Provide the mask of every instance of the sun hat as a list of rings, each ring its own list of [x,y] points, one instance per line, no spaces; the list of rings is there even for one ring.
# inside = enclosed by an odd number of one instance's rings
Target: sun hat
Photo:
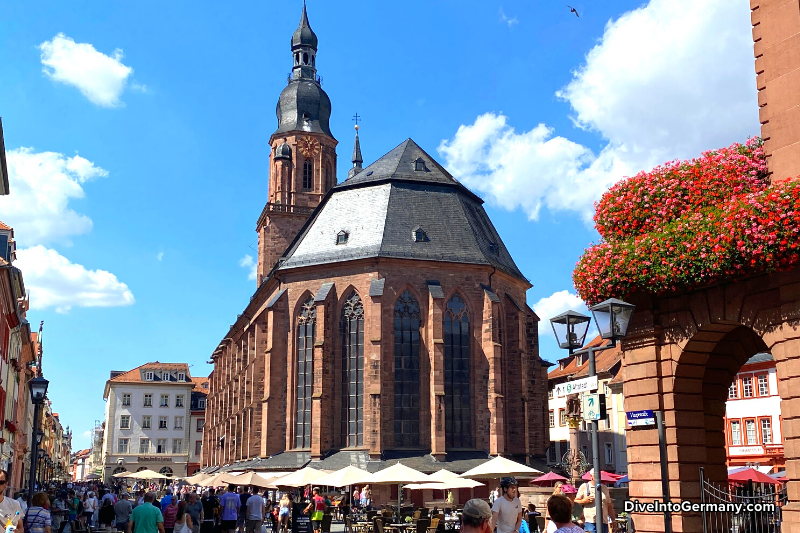
[[[578,490],[572,485],[562,485],[561,488],[561,492],[564,494],[577,494]]]

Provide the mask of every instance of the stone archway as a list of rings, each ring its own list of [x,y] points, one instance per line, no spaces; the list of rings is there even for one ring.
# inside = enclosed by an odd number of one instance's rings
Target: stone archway
[[[628,338],[622,343],[625,411],[645,409],[662,410],[665,418],[670,495],[672,501],[687,500],[700,501],[699,468],[704,466],[706,478],[723,482],[727,476],[723,419],[728,388],[733,377],[750,356],[763,351],[771,352],[776,362],[783,417],[782,430],[787,471],[789,504],[783,508],[784,527],[800,528],[800,487],[796,487],[800,475],[800,347],[800,271],[773,273],[680,295],[630,298],[637,306]],[[642,501],[661,500],[662,492],[657,431],[653,430],[627,431],[630,497]],[[680,513],[672,515],[672,531],[677,532],[703,532],[700,513]],[[635,531],[664,531],[664,519],[662,514],[634,514]]]

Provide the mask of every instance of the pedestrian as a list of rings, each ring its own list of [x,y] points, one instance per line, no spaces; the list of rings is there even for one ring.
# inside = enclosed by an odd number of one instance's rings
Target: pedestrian
[[[279,520],[281,533],[287,533],[289,520],[290,515],[291,501],[286,493],[283,493],[281,499],[279,503]]]
[[[13,526],[17,527],[17,533],[22,533],[23,526],[22,523],[23,512],[18,501],[4,496],[5,491],[9,479],[8,472],[4,470],[0,470],[0,519],[4,525],[10,520]]]
[[[50,507],[52,523],[52,528],[56,529],[58,533],[62,533],[67,523],[67,503],[66,499],[67,495],[64,491],[60,491]]]
[[[82,509],[80,500],[77,496],[74,490],[70,490],[68,494],[67,505],[67,522],[69,522],[71,531],[73,527],[72,523],[78,519],[78,516]]]
[[[236,494],[234,485],[229,485],[226,492],[220,499],[220,505],[222,508],[222,533],[233,533],[237,526],[238,514],[241,504],[240,497]]]
[[[50,513],[46,508],[49,504],[49,498],[45,492],[39,492],[34,495],[28,508],[25,513],[23,522],[25,531],[29,533],[51,533],[51,517]]]
[[[120,495],[119,501],[114,505],[115,519],[115,526],[118,531],[127,531],[127,526],[134,508],[130,500],[130,495],[124,491]]]
[[[110,499],[101,499],[102,504],[98,512],[98,521],[100,528],[113,525],[115,521],[115,515],[114,506]]]
[[[461,523],[461,533],[492,533],[491,526],[492,511],[487,503],[480,499],[471,499],[466,502],[462,510]]]
[[[166,506],[166,508],[162,510],[162,514],[164,521],[164,528],[166,533],[173,533],[174,527],[178,512],[179,508],[179,503],[176,497],[170,497],[170,504]]]
[[[187,502],[183,500],[177,504],[177,514],[175,518],[173,529],[174,533],[192,533],[193,523],[190,515],[186,510]]]
[[[187,494],[186,499],[187,503],[186,507],[186,511],[191,518],[192,529],[193,533],[200,533],[200,527],[203,521],[203,504],[199,501],[196,493],[192,492]]]
[[[549,516],[547,513],[547,504],[545,501],[545,529],[546,533],[553,533],[556,529],[554,524],[552,524]],[[557,481],[554,485],[552,495],[558,495],[562,494],[562,488],[564,485],[564,481]]]
[[[239,514],[237,518],[237,530],[243,533],[245,529],[246,517],[247,511],[246,507],[246,503],[251,496],[249,492],[248,487],[244,486],[245,487],[239,487],[239,493],[240,503]]]
[[[577,495],[578,489],[572,485],[563,485],[561,488],[562,495],[566,496],[572,503],[572,522],[584,529],[585,515],[583,506],[575,501]]]
[[[371,490],[369,485],[365,485],[362,489],[360,496],[361,500],[361,506],[365,511],[370,510],[371,502]]]
[[[354,508],[358,508],[360,505],[360,491],[357,485],[354,489],[352,496],[353,499],[352,504]]]
[[[146,493],[143,499],[143,504],[136,507],[133,511],[130,517],[127,528],[127,533],[165,533],[163,522],[163,516],[159,508],[155,507],[153,504],[156,494],[152,491]]]
[[[314,533],[320,533],[321,529],[322,520],[327,507],[324,499],[320,494],[320,489],[315,487],[312,491],[312,496],[311,501],[304,510],[304,514],[310,514],[312,527]]]
[[[219,499],[215,496],[213,487],[212,488],[204,492],[201,502],[203,509],[203,520],[201,524],[201,529],[200,533],[213,533],[218,515],[219,515]]]
[[[165,495],[161,498],[160,503],[160,508],[163,514],[167,506],[171,504],[173,499],[172,490],[170,487],[166,487]]]
[[[556,533],[584,533],[584,530],[572,522],[572,503],[569,498],[563,495],[555,495],[550,497],[547,503],[548,513],[552,521],[556,524]]]
[[[253,494],[248,498],[245,507],[246,520],[245,525],[246,533],[259,533],[264,519],[265,501],[263,497],[259,495],[257,490],[253,490]]]
[[[592,533],[597,533],[595,521],[596,516],[595,499],[595,492],[594,488],[596,483],[594,473],[594,469],[590,470],[591,481],[583,484],[578,490],[575,502],[583,506],[585,521],[585,531]],[[607,486],[601,484],[601,500],[603,533],[608,533],[608,527],[609,519],[615,519],[615,513],[613,507],[613,503]]]
[[[19,504],[24,514],[28,507],[28,495],[23,492],[18,493],[18,494],[16,499]]]
[[[495,527],[498,533],[519,533],[522,519],[522,508],[521,503],[518,497],[518,481],[512,477],[503,477],[500,483],[501,495],[495,501],[492,507],[492,522],[493,530]]]

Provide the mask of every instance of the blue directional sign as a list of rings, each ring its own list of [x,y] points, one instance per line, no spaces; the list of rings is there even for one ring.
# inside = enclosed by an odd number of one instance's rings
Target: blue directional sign
[[[636,411],[626,412],[629,427],[646,426],[655,425],[655,416],[653,410],[642,410]]]

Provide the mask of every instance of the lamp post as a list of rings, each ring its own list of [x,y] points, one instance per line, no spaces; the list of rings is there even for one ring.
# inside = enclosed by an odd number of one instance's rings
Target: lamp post
[[[34,418],[32,431],[36,438],[36,444],[32,447],[31,470],[29,479],[28,496],[28,502],[32,501],[35,484],[39,445],[44,434],[39,428],[41,414],[41,410],[47,391],[49,381],[39,375],[29,381],[31,401],[34,406]]]
[[[626,336],[629,323],[634,310],[636,306],[616,299],[610,299],[589,308],[602,338],[611,340],[610,345],[603,347],[589,347],[576,351],[578,340],[582,342],[588,329],[589,317],[573,311],[567,312],[550,320],[560,348],[569,349],[570,354],[588,354],[589,364],[589,377],[596,377],[595,353],[616,347],[616,342]],[[598,431],[598,420],[591,420],[590,428],[595,489],[595,527],[597,533],[603,533],[602,490],[602,478],[600,467]]]

